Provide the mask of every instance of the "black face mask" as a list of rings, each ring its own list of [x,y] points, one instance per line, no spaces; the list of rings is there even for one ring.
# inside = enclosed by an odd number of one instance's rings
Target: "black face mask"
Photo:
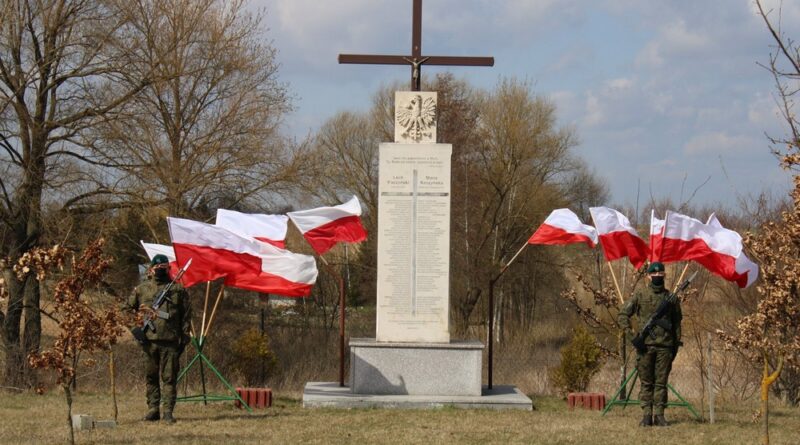
[[[161,283],[170,281],[168,270],[169,269],[163,268],[158,268],[154,270],[154,277],[156,281]]]
[[[652,284],[657,287],[663,287],[664,283],[664,277],[662,276],[653,276],[651,277],[652,281]]]

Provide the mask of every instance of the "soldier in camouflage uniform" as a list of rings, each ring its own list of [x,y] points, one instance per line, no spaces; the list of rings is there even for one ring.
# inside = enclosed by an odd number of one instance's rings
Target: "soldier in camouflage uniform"
[[[641,384],[639,397],[644,415],[639,426],[669,426],[664,414],[667,403],[667,384],[673,361],[681,342],[681,325],[682,315],[679,301],[676,302],[658,322],[651,334],[645,338],[646,350],[644,354],[637,354],[636,366]],[[664,265],[659,262],[652,262],[647,271],[651,283],[646,288],[637,292],[622,308],[618,317],[619,324],[624,330],[629,341],[635,336],[630,322],[630,316],[636,315],[637,324],[640,329],[650,318],[662,300],[668,296],[669,292],[664,285]]]
[[[143,420],[150,421],[158,421],[160,417],[164,422],[175,423],[173,412],[177,394],[176,387],[180,356],[189,339],[191,316],[190,302],[186,291],[179,283],[175,283],[170,290],[167,300],[159,309],[160,314],[153,321],[156,330],[148,329],[146,335],[148,341],[142,345],[145,354],[147,402],[149,409]],[[126,306],[133,311],[143,306],[151,308],[154,300],[165,286],[170,283],[168,257],[159,254],[154,256],[151,262],[152,276],[144,283],[136,287]],[[163,406],[160,414],[159,405]]]

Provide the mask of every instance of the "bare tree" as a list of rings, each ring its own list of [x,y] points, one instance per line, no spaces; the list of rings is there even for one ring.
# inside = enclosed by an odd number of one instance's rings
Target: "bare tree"
[[[87,142],[108,163],[124,171],[118,186],[141,207],[159,207],[163,215],[184,216],[198,213],[199,208],[215,208],[214,201],[224,200],[227,206],[236,206],[253,196],[268,202],[294,179],[303,163],[289,142],[281,138],[278,130],[284,116],[291,108],[286,86],[279,82],[276,49],[261,37],[263,15],[253,15],[245,9],[243,0],[140,0],[133,2],[118,0],[131,24],[133,41],[140,42],[146,57],[132,61],[128,68],[134,79],[152,72],[161,80],[150,84],[125,107],[124,113],[115,120],[102,122]]]
[[[453,277],[451,294],[458,328],[465,329],[490,279],[531,234],[535,223],[542,220],[551,209],[567,204],[561,183],[567,173],[578,167],[570,151],[577,143],[573,130],[556,126],[556,108],[546,99],[533,94],[530,84],[506,78],[493,91],[483,94],[475,105],[479,113],[472,142],[454,152],[453,238],[453,263],[458,275]],[[541,256],[535,262],[521,261],[516,267],[529,269],[516,276],[531,280],[548,275],[530,269],[537,266],[548,268],[552,260]],[[523,300],[532,297],[526,292],[509,292],[501,287],[498,292],[500,305],[504,305],[504,297],[515,297]],[[532,287],[516,283],[519,289]]]
[[[2,268],[9,295],[4,313],[0,311],[0,324],[5,352],[5,381],[8,386],[26,385],[25,356],[38,350],[41,332],[39,283],[29,275],[22,281],[15,277],[11,268],[23,254],[41,243],[43,235],[42,207],[48,203],[58,208],[66,208],[111,193],[103,175],[86,173],[86,167],[99,162],[91,153],[75,142],[87,128],[109,118],[153,80],[149,72],[133,77],[126,65],[137,54],[138,46],[122,43],[129,29],[126,19],[111,2],[96,0],[1,0],[0,5],[0,149],[0,243],[5,261]],[[119,85],[124,78],[125,88]]]
[[[800,174],[796,174],[800,166],[800,123],[797,119],[794,109],[800,74],[800,47],[784,35],[780,27],[780,15],[775,23],[763,8],[761,2],[756,0],[757,8],[776,44],[776,51],[770,55],[768,69],[774,77],[778,93],[778,99],[789,134],[783,138],[770,138],[775,147],[773,150],[780,158],[782,168],[793,172],[794,187],[791,192],[792,204],[777,221],[765,223],[758,231],[750,232],[745,236],[745,243],[750,249],[756,262],[761,265],[761,280],[757,288],[759,295],[758,305],[752,313],[740,319],[733,334],[719,331],[728,344],[749,354],[754,361],[762,365],[761,388],[762,444],[769,444],[769,391],[787,366],[796,366],[800,357],[800,264],[797,259],[800,255]]]

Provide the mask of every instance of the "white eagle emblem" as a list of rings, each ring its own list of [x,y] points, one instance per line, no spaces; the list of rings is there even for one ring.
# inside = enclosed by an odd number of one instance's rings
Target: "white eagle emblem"
[[[434,128],[436,121],[436,102],[432,97],[428,97],[423,100],[422,95],[415,95],[407,106],[398,106],[396,119],[398,124],[404,129],[402,136],[417,142],[423,139],[432,137],[432,128]]]

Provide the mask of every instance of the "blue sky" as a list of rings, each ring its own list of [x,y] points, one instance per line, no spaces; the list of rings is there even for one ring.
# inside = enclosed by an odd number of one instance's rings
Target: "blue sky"
[[[530,80],[537,94],[549,97],[557,106],[560,124],[574,127],[581,142],[576,151],[609,182],[613,203],[635,204],[638,182],[642,202],[650,196],[684,199],[705,182],[691,203],[733,206],[738,195],[770,189],[780,192],[788,188],[788,175],[780,170],[765,135],[784,136],[775,103],[773,78],[756,62],[767,63],[772,41],[751,0],[656,1],[645,0],[423,0],[423,55],[495,56],[494,68],[450,68],[453,73],[479,87],[490,89],[504,76]],[[380,85],[409,78],[409,68],[394,66],[338,65],[338,53],[409,54],[411,35],[411,0],[251,0],[250,8],[265,8],[265,34],[279,50],[280,78],[289,84],[296,99],[296,111],[287,118],[287,130],[299,138],[314,131],[339,110],[367,110],[373,93]],[[782,8],[783,29],[799,31],[793,37],[800,40],[800,2],[786,1]],[[781,5],[778,0],[764,1],[770,9]],[[444,68],[426,67],[425,74],[436,73]]]

